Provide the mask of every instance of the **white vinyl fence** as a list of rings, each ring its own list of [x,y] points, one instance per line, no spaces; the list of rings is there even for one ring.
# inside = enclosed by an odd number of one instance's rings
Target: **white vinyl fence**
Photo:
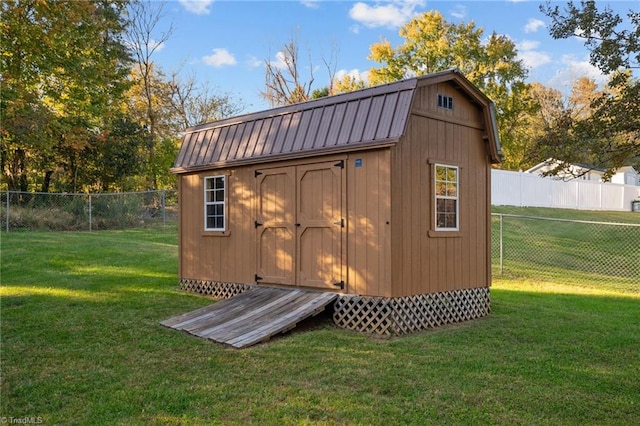
[[[544,207],[589,210],[631,211],[633,200],[640,200],[640,186],[605,183],[577,179],[566,181],[529,173],[499,170],[492,170],[492,205],[506,205],[524,207]]]

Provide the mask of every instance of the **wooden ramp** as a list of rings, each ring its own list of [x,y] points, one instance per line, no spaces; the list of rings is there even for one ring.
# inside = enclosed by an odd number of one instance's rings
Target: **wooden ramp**
[[[306,291],[267,287],[255,287],[247,291],[191,312],[162,321],[161,325],[178,330],[182,330],[196,336],[231,345],[236,348],[244,348],[268,340],[273,336],[291,329],[304,319],[322,312],[326,306],[339,296],[335,293]]]

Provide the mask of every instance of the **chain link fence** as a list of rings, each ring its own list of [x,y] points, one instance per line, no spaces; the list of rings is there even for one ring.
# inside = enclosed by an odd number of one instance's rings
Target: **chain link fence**
[[[589,287],[629,292],[640,292],[640,224],[599,222],[535,217],[493,213],[492,218],[492,267],[494,276],[534,282],[550,282],[574,286]]]
[[[176,221],[178,212],[177,191],[164,190],[139,192],[87,194],[79,193],[41,193],[4,191],[0,192],[0,218],[2,230],[7,232],[18,230],[88,231],[133,228],[157,225],[165,225],[169,222]]]
[[[630,292],[640,292],[640,223],[615,223],[560,219],[492,213],[492,267],[494,276],[523,281],[538,282],[550,282],[575,286],[606,288]],[[88,231],[133,228],[176,223],[178,213],[177,190],[121,193],[81,194],[40,193],[0,191],[0,215],[1,229],[6,232],[20,230]]]

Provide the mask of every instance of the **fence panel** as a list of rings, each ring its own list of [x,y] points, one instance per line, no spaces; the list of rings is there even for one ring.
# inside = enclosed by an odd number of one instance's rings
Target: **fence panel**
[[[19,230],[90,231],[105,229],[122,229],[164,224],[177,218],[177,191],[154,191],[119,193],[81,194],[16,192],[3,190],[0,194],[0,217],[3,231]]]
[[[500,214],[492,214],[492,253],[493,273],[497,276],[503,275],[509,278],[534,282],[541,281],[586,287],[608,288],[614,290],[640,292],[640,224],[629,224],[580,221]]]

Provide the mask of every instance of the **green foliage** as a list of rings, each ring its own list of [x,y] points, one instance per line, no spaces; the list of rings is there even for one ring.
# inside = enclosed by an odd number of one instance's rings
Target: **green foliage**
[[[553,127],[549,127],[539,140],[538,149],[550,157],[557,158],[563,164],[553,171],[560,174],[569,164],[581,161],[586,155],[592,166],[607,169],[608,177],[618,168],[629,164],[640,168],[640,86],[640,80],[631,74],[631,69],[640,69],[640,12],[629,11],[625,19],[605,6],[600,12],[595,1],[582,1],[579,7],[570,1],[562,12],[558,6],[544,5],[540,9],[552,19],[551,34],[554,38],[577,37],[583,39],[590,52],[590,63],[611,76],[608,87],[590,100],[590,115],[575,118],[571,111],[565,111]]]
[[[72,176],[75,172],[74,167],[78,154],[86,147],[88,134],[96,128],[100,129],[118,108],[118,102],[128,86],[127,80],[129,57],[121,38],[125,26],[124,13],[126,1],[93,1],[26,2],[16,1],[2,2],[2,22],[0,26],[2,73],[2,84],[0,88],[0,105],[3,115],[1,132],[3,179],[10,189],[30,190],[29,183],[37,181],[30,175],[43,173],[46,177],[42,183],[44,190],[48,190],[50,177],[61,164],[72,168],[66,171]]]
[[[529,118],[539,108],[532,98],[530,85],[525,82],[527,71],[521,60],[517,60],[517,51],[513,42],[508,37],[492,33],[485,43],[483,28],[477,28],[473,22],[456,24],[448,23],[438,11],[430,11],[415,18],[403,26],[399,32],[405,42],[394,49],[387,40],[371,45],[370,59],[382,64],[380,68],[371,68],[370,73],[370,84],[388,83],[411,76],[428,74],[452,68],[457,68],[496,104],[498,124],[503,151],[505,155],[504,168],[520,168],[524,166],[525,157],[521,153],[529,143],[530,137],[526,130]]]

